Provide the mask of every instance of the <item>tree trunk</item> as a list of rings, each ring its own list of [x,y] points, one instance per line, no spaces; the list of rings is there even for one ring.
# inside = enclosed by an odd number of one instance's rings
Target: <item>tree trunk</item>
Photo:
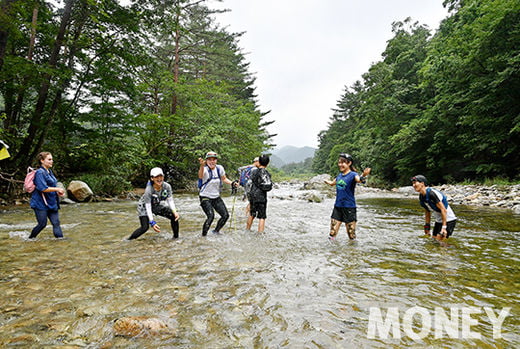
[[[7,132],[7,133],[11,133],[11,128],[18,124],[18,116],[22,108],[23,102],[30,77],[28,75],[24,78],[23,83],[19,87],[17,98],[13,108],[7,113],[7,117],[4,123],[4,126]],[[31,28],[31,34],[28,51],[27,58],[28,60],[32,61],[32,58],[34,50],[36,34],[37,19],[38,19],[39,4],[40,3],[36,2],[33,10],[33,14]]]
[[[52,76],[50,73],[46,73],[39,91],[36,106],[29,126],[27,135],[24,140],[20,149],[16,156],[16,160],[19,165],[24,165],[29,164],[39,150],[40,150],[38,144],[42,143],[37,135],[47,126],[42,119],[45,113],[45,106],[47,101],[49,90],[51,86],[51,80]],[[55,68],[57,64],[60,50],[62,46],[65,35],[66,29],[70,22],[73,4],[75,0],[66,0],[65,6],[60,26],[49,61],[49,65],[51,68]],[[52,115],[47,115],[47,120],[52,121]]]
[[[32,60],[33,51],[34,51],[36,32],[37,21],[38,15],[39,5],[36,1],[33,11],[33,14],[31,28],[31,34],[28,52],[27,57],[28,60]]]
[[[175,40],[174,59],[173,74],[174,84],[174,88],[176,87],[179,80],[179,75],[180,53],[180,33],[179,24],[177,24],[175,35]],[[172,99],[171,114],[173,115],[176,113],[178,101],[178,99],[175,89],[172,93]]]
[[[2,69],[3,63],[8,41],[9,31],[2,26],[2,29],[0,29],[0,70]],[[4,14],[5,17],[8,17],[10,12],[11,4],[15,2],[15,0],[2,0],[0,7],[0,11]]]

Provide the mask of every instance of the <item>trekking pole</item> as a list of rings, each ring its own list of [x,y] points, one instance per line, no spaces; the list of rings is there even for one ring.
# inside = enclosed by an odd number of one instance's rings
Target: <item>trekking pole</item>
[[[233,200],[231,214],[231,218],[230,227],[233,232],[235,232],[234,228],[233,227],[234,219],[234,215],[235,205],[237,193],[237,188],[233,186],[233,184],[232,183],[231,193],[233,196]]]

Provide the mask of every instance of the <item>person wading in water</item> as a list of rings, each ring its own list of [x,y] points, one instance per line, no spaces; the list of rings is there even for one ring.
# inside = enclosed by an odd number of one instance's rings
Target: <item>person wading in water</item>
[[[215,152],[209,152],[205,155],[205,159],[198,158],[200,166],[198,171],[199,185],[199,194],[200,204],[207,217],[203,225],[202,231],[202,235],[206,236],[214,219],[214,210],[221,216],[213,232],[215,234],[219,234],[221,230],[229,218],[229,214],[226,206],[220,195],[221,194],[222,182],[234,186],[238,186],[238,182],[233,182],[226,177],[226,174],[223,166],[217,164],[218,154]]]
[[[331,217],[331,221],[329,237],[330,242],[335,240],[342,222],[346,224],[346,228],[348,235],[351,240],[355,239],[356,235],[355,231],[357,219],[357,211],[354,193],[356,184],[359,183],[365,183],[366,177],[370,174],[371,168],[365,168],[361,176],[359,176],[356,169],[353,164],[353,159],[350,154],[340,153],[338,160],[338,167],[340,172],[333,181],[326,180],[325,183],[331,186],[336,186],[336,199],[333,211]]]

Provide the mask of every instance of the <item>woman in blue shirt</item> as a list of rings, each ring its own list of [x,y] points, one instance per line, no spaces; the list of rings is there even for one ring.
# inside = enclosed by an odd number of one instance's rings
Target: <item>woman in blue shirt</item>
[[[333,211],[331,217],[331,224],[329,240],[334,241],[339,231],[341,224],[345,222],[348,235],[351,240],[356,238],[355,230],[357,218],[356,205],[354,194],[356,183],[360,182],[365,183],[366,177],[370,174],[371,168],[365,168],[361,176],[359,176],[356,169],[353,165],[353,159],[349,154],[341,153],[338,160],[338,165],[340,172],[336,178],[332,181],[326,180],[325,183],[332,186],[336,185],[336,199]]]
[[[35,190],[32,193],[30,204],[35,213],[38,225],[32,229],[29,239],[35,238],[47,225],[48,218],[53,226],[53,233],[56,238],[63,238],[63,234],[60,225],[58,210],[60,209],[58,195],[63,196],[65,192],[63,188],[57,187],[57,181],[51,169],[53,165],[53,158],[51,153],[47,152],[41,152],[38,156],[40,167],[37,171],[34,177]]]

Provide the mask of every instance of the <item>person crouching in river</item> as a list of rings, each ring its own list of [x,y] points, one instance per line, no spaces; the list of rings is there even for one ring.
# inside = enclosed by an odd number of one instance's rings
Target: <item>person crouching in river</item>
[[[218,234],[229,218],[229,214],[226,206],[220,195],[223,182],[233,186],[238,186],[238,183],[233,182],[226,177],[225,171],[223,166],[217,164],[218,154],[214,152],[209,152],[205,155],[205,159],[199,158],[200,167],[198,172],[199,184],[199,197],[201,206],[207,217],[203,225],[202,231],[202,235],[206,236],[214,219],[214,210],[221,216],[213,232],[213,233]]]
[[[38,157],[40,167],[36,172],[33,180],[35,187],[30,200],[30,207],[34,210],[37,221],[37,226],[32,229],[29,239],[33,239],[47,226],[47,219],[49,219],[53,227],[53,233],[56,238],[63,238],[63,235],[60,224],[58,211],[60,207],[58,196],[63,196],[65,193],[65,189],[57,187],[57,180],[51,169],[53,165],[53,158],[51,153],[47,152],[41,152]]]
[[[420,204],[425,210],[425,218],[424,231],[426,235],[432,236],[438,240],[446,239],[453,234],[457,218],[448,203],[445,195],[441,192],[428,186],[426,177],[422,175],[417,175],[411,178],[413,189],[419,193],[419,200]],[[431,212],[434,216],[435,222],[433,231],[430,235],[431,223]]]
[[[161,231],[160,227],[155,221],[153,215],[155,214],[169,219],[173,233],[173,239],[179,238],[179,218],[173,198],[172,188],[171,185],[164,181],[164,175],[161,168],[155,167],[150,172],[150,180],[146,187],[145,192],[139,201],[137,210],[138,210],[141,227],[136,229],[129,238],[129,240],[135,239],[142,235],[149,229],[149,225],[157,232]]]
[[[334,241],[338,233],[342,223],[346,223],[346,228],[348,235],[351,240],[355,239],[356,235],[355,231],[357,219],[356,203],[354,193],[356,184],[360,182],[365,183],[366,177],[370,174],[371,168],[365,168],[361,176],[359,176],[356,169],[353,165],[353,159],[350,154],[340,153],[338,161],[338,165],[340,172],[336,178],[332,181],[326,180],[325,183],[331,186],[336,186],[336,199],[333,211],[331,217],[331,223],[329,236],[329,240]]]

